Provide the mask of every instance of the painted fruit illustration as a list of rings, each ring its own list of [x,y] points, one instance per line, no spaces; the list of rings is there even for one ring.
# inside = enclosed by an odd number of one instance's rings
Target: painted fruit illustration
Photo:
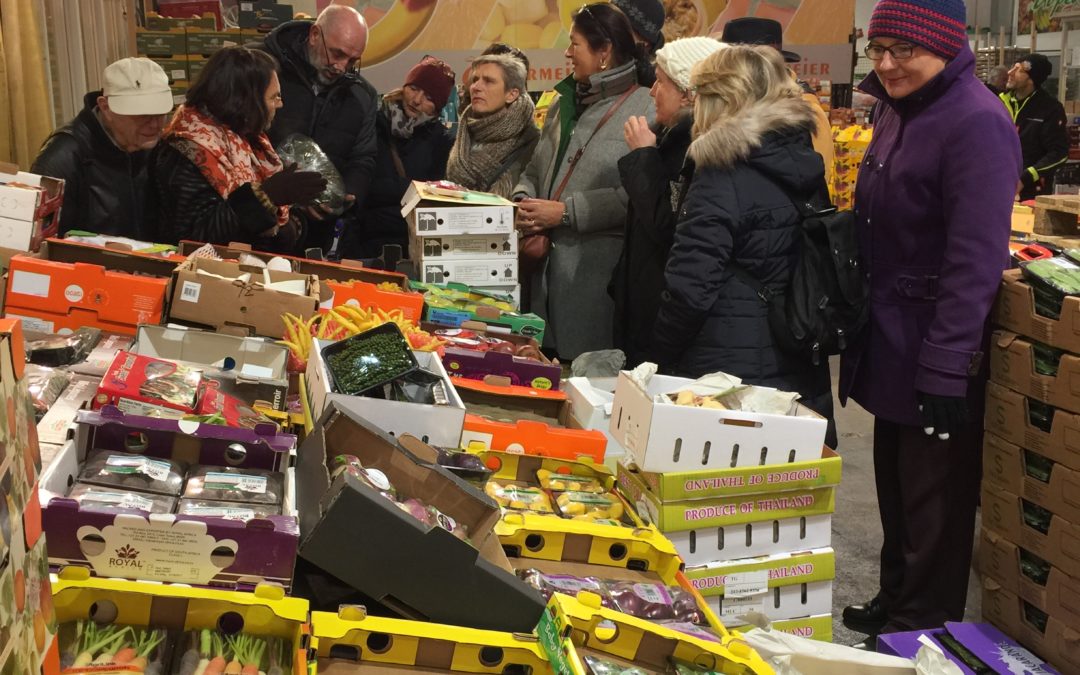
[[[436,3],[432,0],[369,0],[357,2],[357,7],[367,20],[370,30],[368,41],[363,57],[363,65],[370,66],[383,62],[405,50],[427,25],[434,11]]]

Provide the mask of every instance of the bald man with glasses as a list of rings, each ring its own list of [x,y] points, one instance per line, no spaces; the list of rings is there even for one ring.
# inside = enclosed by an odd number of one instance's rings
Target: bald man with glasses
[[[281,65],[279,74],[284,106],[277,114],[268,135],[276,146],[295,132],[313,139],[327,155],[344,179],[348,205],[341,217],[346,229],[359,227],[357,204],[362,204],[367,194],[374,169],[377,149],[375,127],[378,93],[359,73],[361,58],[367,42],[368,28],[362,15],[352,7],[332,4],[320,13],[316,21],[292,21],[281,25],[265,38],[262,48],[277,58]],[[317,207],[308,208],[308,225],[302,248],[317,247],[328,253],[334,245],[336,216]],[[342,256],[349,256],[349,251],[338,251]]]

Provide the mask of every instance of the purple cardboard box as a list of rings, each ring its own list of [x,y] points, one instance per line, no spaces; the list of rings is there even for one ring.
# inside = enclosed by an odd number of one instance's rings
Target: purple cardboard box
[[[948,622],[944,628],[898,633],[882,634],[878,636],[877,649],[879,653],[913,659],[923,645],[919,638],[924,635],[942,650],[951,661],[956,664],[965,675],[974,675],[974,671],[967,667],[948,647],[942,637],[951,638],[967,649],[995,672],[1001,675],[1055,675],[1059,672],[989,624]]]
[[[74,438],[69,440],[42,475],[40,497],[43,513],[43,526],[49,541],[49,561],[52,566],[78,565],[90,568],[95,575],[250,590],[260,582],[274,582],[290,588],[299,540],[299,525],[295,513],[292,470],[287,468],[296,437],[279,433],[273,425],[263,425],[252,430],[127,415],[109,406],[99,412],[79,412]],[[66,497],[90,450],[108,450],[176,460],[184,463],[284,471],[282,514],[241,521],[220,517],[155,514],[134,507],[118,513],[89,509]]]
[[[560,385],[561,367],[556,364],[544,364],[535,360],[494,351],[482,352],[452,347],[447,347],[444,354],[443,363],[448,373],[452,376],[481,380],[488,375],[492,375],[509,378],[510,384],[544,390],[558,390]]]

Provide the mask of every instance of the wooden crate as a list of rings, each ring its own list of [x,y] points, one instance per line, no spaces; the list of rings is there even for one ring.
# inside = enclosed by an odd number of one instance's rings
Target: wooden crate
[[[1036,197],[1034,209],[1034,232],[1038,234],[1067,235],[1076,234],[1078,230],[1078,217],[1080,217],[1080,195],[1054,195]]]

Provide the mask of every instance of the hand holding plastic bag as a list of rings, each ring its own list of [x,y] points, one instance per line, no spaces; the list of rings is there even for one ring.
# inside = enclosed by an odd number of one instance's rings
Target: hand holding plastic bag
[[[299,171],[319,172],[326,181],[326,187],[313,203],[326,211],[328,216],[336,216],[341,214],[347,205],[344,182],[339,172],[320,147],[310,138],[300,134],[292,134],[285,139],[277,149],[279,157],[286,166],[295,162]]]

